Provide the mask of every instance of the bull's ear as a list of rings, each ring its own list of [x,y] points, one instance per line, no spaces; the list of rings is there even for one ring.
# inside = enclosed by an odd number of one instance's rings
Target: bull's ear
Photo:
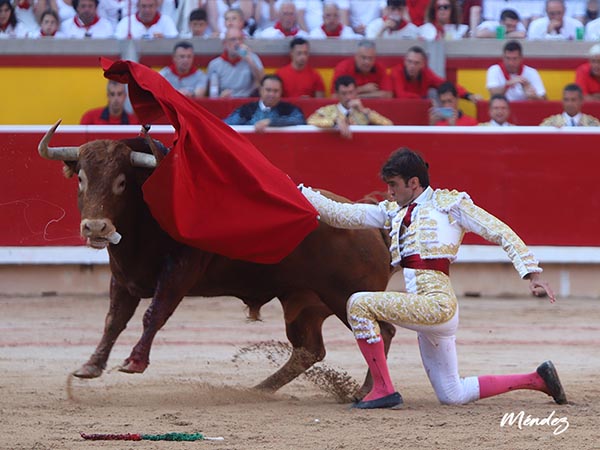
[[[64,164],[63,169],[63,173],[66,178],[71,178],[76,173],[76,169],[77,161],[65,161]]]

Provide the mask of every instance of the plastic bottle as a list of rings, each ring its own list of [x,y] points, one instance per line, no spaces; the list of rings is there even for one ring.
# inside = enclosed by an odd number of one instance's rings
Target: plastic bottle
[[[218,98],[219,96],[219,78],[217,73],[213,72],[210,77],[209,86],[209,97],[212,98]]]

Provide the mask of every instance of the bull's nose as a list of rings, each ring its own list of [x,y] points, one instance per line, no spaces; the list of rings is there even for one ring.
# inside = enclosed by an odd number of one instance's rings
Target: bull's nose
[[[104,232],[108,227],[107,221],[103,220],[90,220],[86,219],[81,222],[81,231],[84,236],[88,236]]]

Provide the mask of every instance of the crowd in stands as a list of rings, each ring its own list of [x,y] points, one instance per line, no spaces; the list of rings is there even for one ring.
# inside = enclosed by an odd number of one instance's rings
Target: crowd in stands
[[[375,39],[380,38],[434,40],[442,39],[451,40],[467,38],[517,38],[559,40],[600,40],[600,18],[598,14],[598,0],[0,0],[0,38],[99,38],[138,39],[210,37],[223,38],[229,28],[241,29],[247,38],[278,39],[292,36],[313,39]]]

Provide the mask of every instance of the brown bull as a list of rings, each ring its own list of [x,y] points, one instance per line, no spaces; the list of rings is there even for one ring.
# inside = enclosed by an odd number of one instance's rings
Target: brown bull
[[[143,318],[143,334],[119,370],[141,374],[148,365],[152,342],[159,329],[164,325],[184,296],[236,296],[249,307],[250,318],[258,318],[261,307],[276,296],[282,304],[287,336],[293,348],[290,358],[278,371],[260,383],[257,387],[275,391],[325,357],[325,350],[322,338],[322,322],[333,313],[348,326],[345,309],[346,301],[353,292],[385,290],[389,277],[389,254],[381,234],[375,230],[340,230],[321,224],[289,255],[277,264],[267,265],[234,260],[178,243],[167,235],[155,221],[143,199],[141,186],[162,156],[150,139],[100,140],[87,143],[79,147],[49,148],[48,144],[57,127],[58,122],[39,143],[40,156],[65,161],[67,176],[77,174],[79,182],[78,205],[81,215],[81,233],[91,247],[108,249],[111,270],[110,303],[102,339],[88,361],[74,373],[77,377],[90,378],[101,376],[115,341],[133,315],[141,298],[153,298]],[[381,324],[387,351],[395,330],[390,324]],[[358,396],[365,394],[371,388],[368,376]]]

